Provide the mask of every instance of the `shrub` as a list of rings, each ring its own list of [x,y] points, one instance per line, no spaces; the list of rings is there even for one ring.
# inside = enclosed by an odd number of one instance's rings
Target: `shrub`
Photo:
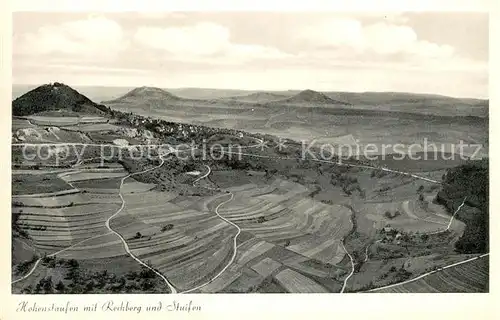
[[[67,260],[67,262],[66,262],[68,267],[74,269],[78,268],[79,266],[79,265],[78,261],[74,259],[69,259],[71,260]]]
[[[151,279],[156,277],[156,275],[154,271],[148,268],[144,267],[143,267],[139,275],[141,279]]]
[[[173,224],[168,224],[164,226],[161,228],[161,231],[164,232],[172,229],[174,226]]]
[[[55,289],[61,293],[62,292],[64,292],[65,288],[66,288],[63,282],[61,281],[59,281],[55,287]]]
[[[143,280],[141,284],[141,288],[143,291],[147,291],[153,288],[154,286],[154,284],[149,280]]]

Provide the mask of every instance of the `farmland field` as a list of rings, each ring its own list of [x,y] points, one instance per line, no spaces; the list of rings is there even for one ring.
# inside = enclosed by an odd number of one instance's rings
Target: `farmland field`
[[[406,292],[419,293],[450,292],[489,292],[488,280],[489,266],[488,259],[479,259],[472,262],[443,270],[416,281],[392,288],[380,290],[376,292],[387,293],[402,293]]]
[[[298,273],[294,271],[289,269],[285,269],[276,275],[275,277],[285,289],[292,293],[322,293],[327,292],[326,290],[311,280]]]
[[[446,143],[456,139],[485,142],[483,120],[457,118],[453,131],[442,113],[433,120],[428,114],[401,111],[375,114],[363,107],[330,106],[326,103],[316,108],[294,99],[309,97],[331,101],[318,92],[307,90],[294,97],[288,92],[282,99],[294,98],[288,104],[264,97],[280,95],[270,93],[240,102],[237,98],[208,101],[187,101],[156,88],[143,87],[132,90],[130,94],[104,105],[94,105],[80,97],[85,103],[61,111],[50,108],[40,112],[38,104],[30,107],[38,112],[26,115],[25,109],[12,119],[12,293],[324,293],[363,292],[395,284],[379,292],[488,292],[489,256],[452,267],[447,267],[487,252],[483,162],[472,160],[423,160],[356,157],[323,159],[321,144],[363,146],[368,144],[420,142],[422,137],[431,137],[435,143]],[[60,84],[47,86],[51,93],[66,89],[68,97],[76,93]],[[304,156],[304,142],[318,143]],[[156,96],[172,101],[161,108]],[[149,103],[135,104],[137,95]],[[417,281],[407,281],[438,269]],[[228,153],[228,146],[239,146]]]
[[[29,170],[27,170],[21,174],[14,174],[12,180],[13,184],[12,195],[19,195],[49,193],[74,189],[63,180],[56,175],[50,172],[43,174],[34,174]]]

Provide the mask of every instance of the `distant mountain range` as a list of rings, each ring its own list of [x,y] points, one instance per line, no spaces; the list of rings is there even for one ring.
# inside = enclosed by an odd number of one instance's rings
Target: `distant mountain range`
[[[287,95],[268,92],[255,92],[247,95],[226,97],[221,98],[218,100],[225,101],[258,102],[297,103],[333,104],[350,105],[348,102],[335,100],[327,96],[326,94],[308,89],[299,92],[293,95]],[[108,101],[104,101],[104,103],[125,103],[128,101],[134,101],[138,99],[145,102],[154,100],[159,101],[159,100],[167,102],[186,101],[208,101],[203,99],[182,98],[171,93],[163,89],[154,87],[142,87],[138,88],[135,88],[119,98]]]
[[[218,106],[227,105],[233,108],[253,108],[253,105],[262,107],[284,105],[307,107],[348,108],[364,110],[433,114],[445,116],[465,116],[488,117],[489,107],[489,100],[462,98],[455,98],[438,95],[388,92],[366,92],[362,93],[342,92],[320,92],[312,90],[266,91],[255,91],[189,88],[179,89],[166,89],[153,87],[125,88],[87,87],[77,87],[78,91],[61,83],[54,83],[34,88],[30,86],[13,86],[13,112],[17,115],[21,115],[62,108],[70,110],[80,110],[88,107],[88,112],[95,113],[106,109],[103,104],[109,107],[130,108],[139,108],[145,110],[188,107],[207,106]],[[102,101],[102,105],[95,103],[91,100]],[[22,94],[23,90],[28,91]]]

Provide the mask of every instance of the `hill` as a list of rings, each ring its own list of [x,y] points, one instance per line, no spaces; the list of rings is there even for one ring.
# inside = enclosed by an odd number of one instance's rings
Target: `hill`
[[[179,101],[183,99],[167,91],[160,88],[143,86],[144,87],[139,87],[134,89],[130,91],[124,95],[116,99],[105,102],[111,103],[116,102],[127,102],[127,101],[140,99],[141,100],[151,100],[174,101]]]
[[[324,92],[328,97],[345,101],[348,101],[353,104],[364,104],[369,103],[374,104],[383,103],[404,103],[427,102],[440,102],[455,103],[459,102],[473,105],[478,104],[484,104],[488,100],[471,98],[459,98],[436,94],[422,93],[392,92],[372,92],[368,91],[366,92]]]
[[[46,84],[38,87],[13,100],[12,105],[12,112],[14,116],[23,116],[30,115],[46,111],[63,110],[67,111],[91,113],[92,114],[103,114],[108,112],[108,110],[105,106],[97,104],[92,101],[72,88],[62,83],[56,82],[52,84]]]
[[[325,95],[333,99],[349,102],[356,108],[383,111],[406,112],[448,116],[452,115],[457,116],[471,116],[487,118],[489,111],[489,101],[484,99],[462,98],[458,98],[432,94],[409,93],[397,92],[325,92]]]
[[[288,98],[283,99],[278,101],[279,103],[283,103],[300,104],[304,103],[325,104],[334,104],[347,105],[351,105],[350,103],[343,101],[333,99],[329,97],[323,93],[307,89],[309,90],[304,90],[293,96]]]
[[[133,89],[119,98],[101,102],[103,103],[111,108],[119,110],[127,110],[141,113],[142,112],[149,112],[167,110],[171,107],[179,107],[183,108],[186,104],[191,104],[198,101],[192,99],[182,98],[163,89],[155,87],[148,87],[144,86]]]

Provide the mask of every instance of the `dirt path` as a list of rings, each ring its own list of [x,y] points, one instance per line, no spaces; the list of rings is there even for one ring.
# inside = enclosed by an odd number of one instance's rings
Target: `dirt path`
[[[221,203],[216,207],[214,211],[217,216],[224,221],[233,226],[237,229],[237,233],[235,235],[233,239],[233,254],[230,260],[226,266],[216,275],[211,279],[203,284],[191,289],[179,293],[187,293],[192,292],[201,288],[207,285],[215,280],[223,274],[230,266],[234,262],[237,252],[238,245],[237,244],[237,239],[241,231],[240,227],[234,223],[227,219],[221,216],[218,210],[223,205],[232,201],[234,197],[234,193],[227,193],[217,196],[214,200],[227,195],[231,195],[229,199]],[[207,173],[202,176],[198,178],[193,182],[193,186],[200,180],[204,178],[208,177],[212,170],[211,170],[210,166],[206,165],[205,166],[207,169]]]
[[[161,277],[169,287],[172,293],[178,293],[173,286],[163,275],[140,260],[131,252],[124,238],[117,232],[110,227],[110,221],[120,213],[125,206],[125,201],[121,192],[121,188],[124,182],[128,177],[150,171],[161,167],[164,163],[163,157],[160,157],[161,161],[160,165],[143,171],[130,174],[122,178],[120,185],[120,190],[119,195],[122,201],[122,204],[118,211],[107,220],[105,225],[110,231],[119,237],[123,244],[126,252],[135,260],[142,265],[151,270]],[[354,167],[379,170],[408,176],[433,183],[442,184],[441,182],[425,177],[406,172],[381,167],[377,167],[366,165],[361,165],[324,160],[312,158],[307,160],[325,163],[333,164],[341,166]],[[215,212],[218,217],[237,228],[238,231],[233,240],[233,255],[231,259],[228,263],[216,276],[206,283],[194,288],[180,293],[187,293],[198,289],[210,283],[219,277],[234,261],[237,251],[237,238],[242,230],[235,224],[219,214],[218,209],[223,205],[231,201],[234,197],[234,193],[229,193],[231,198],[221,203],[216,207]],[[296,158],[266,156],[239,152],[226,151],[227,153],[262,158],[282,160],[296,160]],[[344,292],[347,282],[351,278],[354,273],[354,259],[347,251],[342,240],[341,244],[344,250],[351,260],[352,269],[349,275],[344,279],[344,283],[340,293]],[[465,203],[465,198],[463,202],[452,216],[446,229],[435,233],[447,231],[450,227],[455,215]],[[389,286],[390,287],[414,281],[432,273],[431,272],[411,280]],[[40,258],[28,275],[11,283],[14,283],[26,278],[31,275],[40,261]],[[195,180],[193,184],[202,179],[207,177],[211,172],[211,168],[207,166],[208,170],[207,173]],[[261,140],[257,139],[261,143],[247,147],[257,147],[265,143]],[[72,145],[95,145],[100,146],[100,144],[89,144],[77,143]],[[28,143],[11,144],[14,145],[32,145]],[[368,248],[367,246],[365,262],[368,258]],[[464,263],[476,259],[474,258],[460,263]],[[446,268],[460,264],[458,263],[445,267]],[[82,164],[78,161],[77,165]],[[379,290],[383,288],[372,289]],[[228,195],[224,194],[220,197]],[[120,146],[115,147],[120,148]]]
[[[160,273],[136,257],[130,250],[126,241],[117,231],[112,229],[110,225],[111,220],[115,217],[124,209],[126,202],[122,194],[121,189],[125,180],[131,176],[140,174],[148,172],[156,169],[161,167],[164,163],[163,155],[159,157],[161,161],[159,165],[155,167],[138,172],[131,173],[121,179],[119,190],[119,196],[122,202],[120,208],[112,215],[107,219],[105,223],[105,227],[112,233],[118,236],[122,242],[125,250],[128,255],[140,264],[152,271],[163,279],[172,293],[177,293],[177,291],[164,275]],[[68,250],[82,243],[90,240],[104,235],[98,235],[93,237],[85,239],[68,247],[46,256],[49,257],[55,256]],[[28,274],[18,279],[11,282],[13,284],[21,281],[29,277],[35,270],[41,261],[43,259],[39,258],[35,263],[33,267]],[[83,161],[79,161],[75,166],[77,166],[83,163]]]
[[[332,164],[349,167],[354,167],[368,169],[380,170],[393,173],[404,175],[433,183],[442,184],[441,182],[425,177],[406,172],[399,171],[386,168],[366,165],[361,165],[325,160],[310,158],[304,159],[307,160],[318,162]],[[240,155],[247,156],[269,159],[278,160],[296,160],[301,158],[285,157],[274,157],[247,153],[228,151],[224,151],[230,154]]]
[[[206,165],[203,165],[207,168],[207,172],[203,175],[199,177],[193,182],[193,186],[200,180],[201,180],[205,178],[206,178],[209,174],[210,176],[211,170],[210,166]]]
[[[373,289],[366,291],[362,291],[365,292],[375,292],[384,289],[386,289],[402,285],[416,281],[423,278],[427,276],[444,270],[449,268],[463,264],[482,258],[486,256],[489,256],[489,252],[476,257],[465,260],[460,262],[454,263],[438,269],[421,275],[415,278],[398,283],[389,285],[382,287]]]
[[[237,239],[241,231],[240,227],[235,224],[229,220],[221,216],[218,211],[221,206],[232,201],[234,197],[234,193],[227,193],[229,194],[224,194],[218,197],[224,197],[222,196],[230,195],[229,199],[220,203],[215,209],[214,211],[218,217],[233,226],[237,229],[237,233],[235,235],[233,239],[233,254],[230,260],[224,268],[211,279],[205,283],[198,286],[194,288],[181,292],[181,294],[191,292],[199,289],[207,285],[215,280],[223,274],[231,265],[234,261],[236,257],[237,251]]]
[[[407,200],[403,202],[402,206],[405,213],[411,218],[416,220],[420,220],[436,224],[445,225],[445,224],[441,222],[428,219],[419,217],[411,210],[409,206],[409,201],[411,200]]]
[[[371,292],[387,288],[389,288],[401,285],[415,281],[431,274],[451,267],[472,261],[479,258],[489,255],[489,252],[478,257],[473,258],[460,262],[452,264],[424,274],[412,279],[398,283],[366,291],[367,292]],[[464,205],[467,198],[466,196],[462,202],[451,217],[446,229],[430,233],[425,233],[429,235],[442,233],[448,231],[451,226],[453,220],[455,216]],[[366,255],[365,262],[368,258],[368,246],[366,251]]]
[[[28,273],[24,276],[18,279],[11,282],[11,284],[14,284],[23,280],[29,277],[35,270],[41,261],[41,258],[39,258],[35,263],[33,267],[32,268],[29,273]]]
[[[122,178],[120,183],[119,190],[119,197],[121,198],[122,204],[120,208],[111,216],[106,220],[105,224],[106,228],[118,237],[122,242],[125,250],[129,256],[143,266],[152,271],[160,277],[166,283],[169,288],[171,293],[175,294],[177,291],[175,288],[168,280],[165,276],[156,270],[145,263],[134,255],[131,251],[126,241],[121,234],[116,231],[110,227],[110,222],[125,208],[126,202],[121,191],[124,181],[128,178],[132,176],[145,173],[156,169],[161,167],[165,162],[162,156],[160,156],[161,161],[159,165],[155,167],[138,172],[132,173]]]
[[[461,204],[459,206],[456,210],[451,217],[449,222],[446,228],[446,229],[430,233],[426,233],[429,235],[437,234],[448,231],[449,230],[454,219],[456,215],[459,211],[465,204],[467,197],[465,197]]]
[[[344,279],[343,285],[341,289],[340,293],[344,293],[348,280],[351,278],[354,273],[355,267],[354,259],[353,258],[349,253],[345,247],[343,241],[341,242],[344,252],[349,256],[351,264],[351,271],[348,276]]]

